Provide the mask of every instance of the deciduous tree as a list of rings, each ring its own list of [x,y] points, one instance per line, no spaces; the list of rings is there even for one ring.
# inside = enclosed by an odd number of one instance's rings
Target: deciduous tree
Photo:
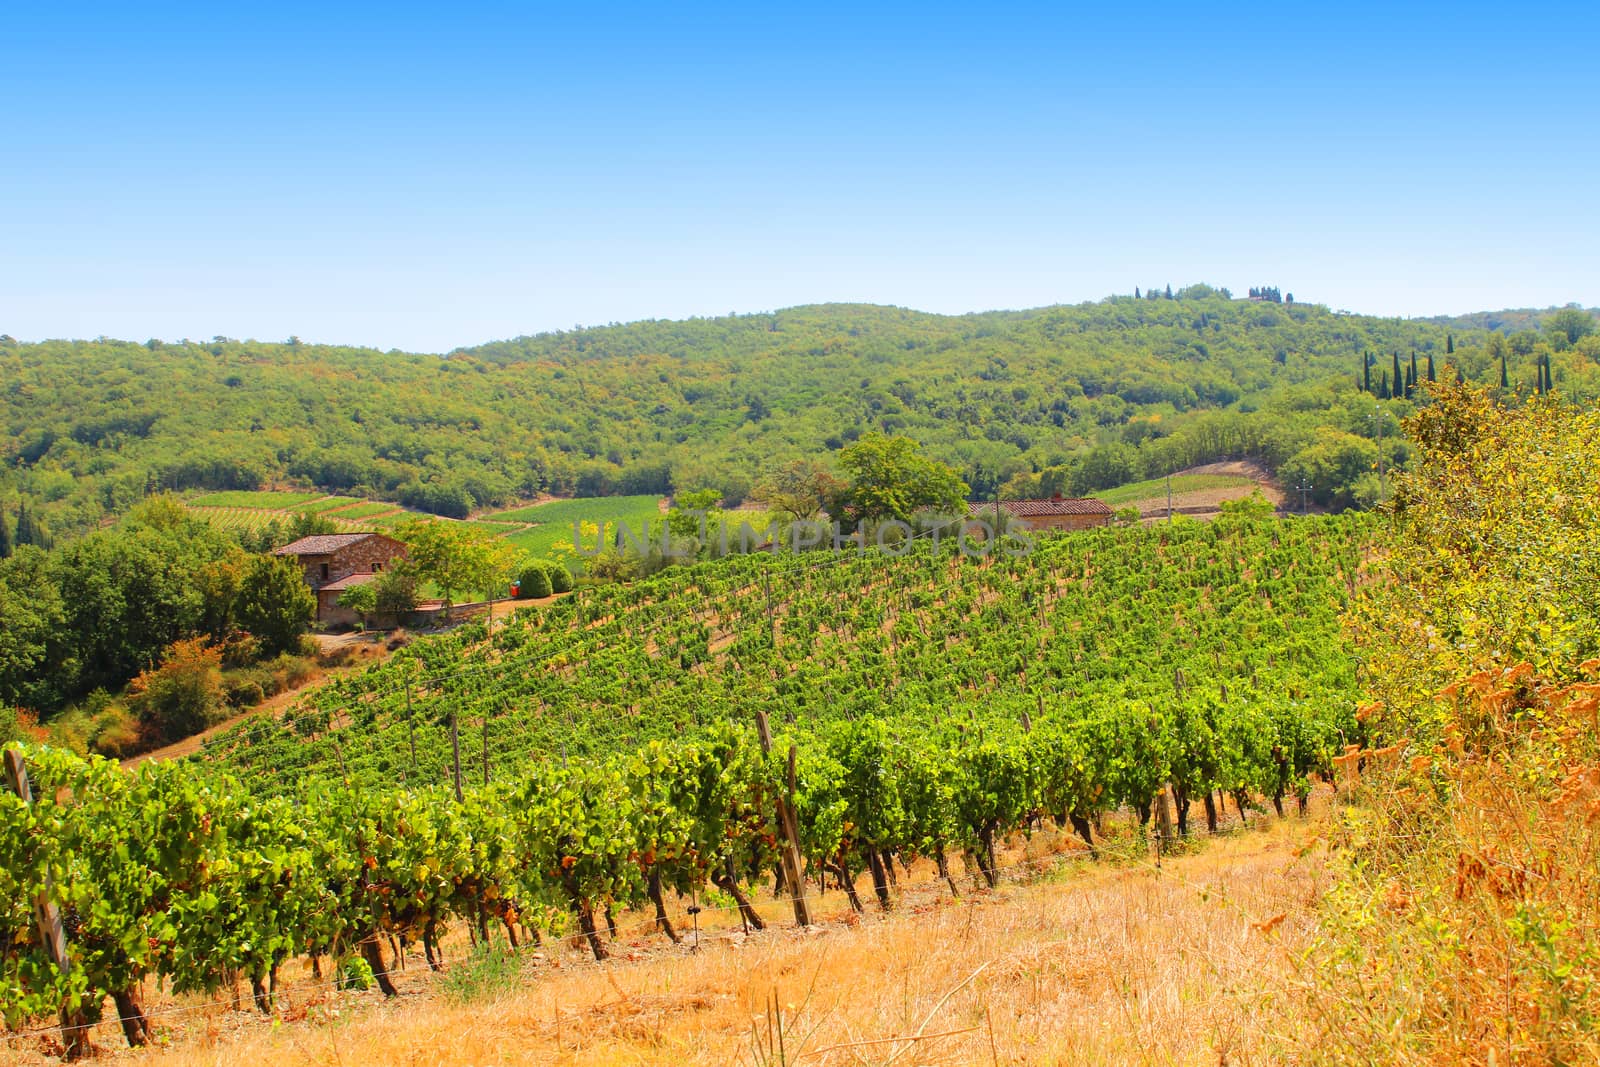
[[[242,627],[258,639],[265,654],[272,655],[297,650],[302,635],[308,630],[316,612],[316,600],[294,560],[281,556],[256,555],[247,563],[240,578],[235,610],[235,616]]]

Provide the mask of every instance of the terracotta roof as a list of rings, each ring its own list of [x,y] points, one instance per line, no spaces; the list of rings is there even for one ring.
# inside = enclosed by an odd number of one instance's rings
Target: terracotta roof
[[[363,585],[371,581],[377,576],[375,572],[361,572],[346,576],[340,579],[325,584],[320,587],[320,592],[337,591],[343,591],[355,586]]]
[[[289,556],[324,555],[333,553],[361,542],[365,539],[382,535],[367,533],[327,534],[304,537],[274,551],[275,555]]]
[[[1114,511],[1104,501],[1092,498],[1054,498],[1056,499],[1001,500],[998,507],[1016,517],[1037,517],[1087,515],[1112,515]],[[975,517],[992,516],[995,508],[994,502],[968,504],[968,513]]]

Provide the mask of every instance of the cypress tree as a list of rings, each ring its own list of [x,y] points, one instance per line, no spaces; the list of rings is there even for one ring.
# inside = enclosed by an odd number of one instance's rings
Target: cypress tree
[[[1500,353],[1500,386],[1502,390],[1509,390],[1508,374],[1506,356],[1503,348]]]
[[[1381,377],[1378,395],[1379,399],[1391,399],[1388,374],[1384,371]]]
[[[1167,284],[1165,288],[1165,299],[1169,300],[1173,299],[1173,293],[1170,284]]]
[[[1391,395],[1396,397],[1400,395],[1403,385],[1403,379],[1401,366],[1397,351],[1392,353]]]
[[[11,557],[13,550],[12,537],[4,509],[0,509],[0,559]]]
[[[1433,356],[1430,350],[1427,357],[1426,370],[1427,380],[1431,383],[1436,382],[1435,364]]]
[[[1141,288],[1137,286],[1136,287],[1134,295],[1135,299],[1141,299],[1142,295]]]
[[[1447,340],[1446,355],[1453,355],[1454,351],[1453,339],[1453,335],[1447,333]],[[1431,375],[1429,380],[1433,380]]]
[[[1370,395],[1372,392],[1372,384],[1370,378],[1370,374],[1371,360],[1370,353],[1363,351],[1362,356],[1362,390]]]
[[[1418,365],[1415,350],[1412,349],[1409,372],[1409,376],[1408,399],[1414,391],[1419,380]]]
[[[40,543],[40,536],[33,518],[26,508],[26,501],[19,502],[16,524],[15,541],[16,546],[27,545],[33,545],[43,547]]]

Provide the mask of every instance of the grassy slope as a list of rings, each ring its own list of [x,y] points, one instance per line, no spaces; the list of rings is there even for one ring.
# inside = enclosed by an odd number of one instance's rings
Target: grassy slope
[[[1096,492],[1090,495],[1104,501],[1113,507],[1121,507],[1138,501],[1165,496],[1168,489],[1168,480],[1163,478],[1130,483],[1113,489]],[[1235,488],[1253,484],[1250,478],[1240,475],[1208,474],[1182,474],[1170,478],[1170,489],[1174,495],[1201,490]]]
[[[485,520],[528,524],[507,535],[507,540],[535,556],[546,556],[558,542],[572,542],[574,523],[614,524],[624,522],[633,530],[643,530],[646,524],[659,519],[662,514],[659,495],[646,494],[617,497],[561,500],[484,515]]]

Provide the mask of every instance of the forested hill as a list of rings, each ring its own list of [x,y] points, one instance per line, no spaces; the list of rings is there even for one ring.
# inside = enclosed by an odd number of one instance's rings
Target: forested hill
[[[1552,352],[1556,387],[1594,392],[1592,336],[1574,343],[1546,332],[1512,337],[1442,324],[1333,313],[1322,306],[1237,300],[1197,285],[1168,298],[1117,297],[1091,304],[951,317],[878,306],[827,305],[681,322],[646,322],[541,335],[437,355],[217,338],[207,343],[95,341],[23,343],[0,337],[0,508],[13,517],[20,497],[60,535],[80,530],[156,488],[229,489],[289,481],[399,501],[447,514],[544,491],[579,495],[713,487],[738,500],[767,466],[795,456],[823,456],[870,429],[910,435],[956,468],[980,497],[1016,476],[1050,469],[1058,487],[1081,492],[1237,453],[1343,472],[1310,477],[1353,500],[1353,470],[1370,468],[1373,401],[1359,391],[1362,354],[1370,352],[1372,388],[1399,362],[1454,360],[1471,376],[1499,381],[1499,350],[1509,351],[1509,384],[1532,390],[1536,363]]]

